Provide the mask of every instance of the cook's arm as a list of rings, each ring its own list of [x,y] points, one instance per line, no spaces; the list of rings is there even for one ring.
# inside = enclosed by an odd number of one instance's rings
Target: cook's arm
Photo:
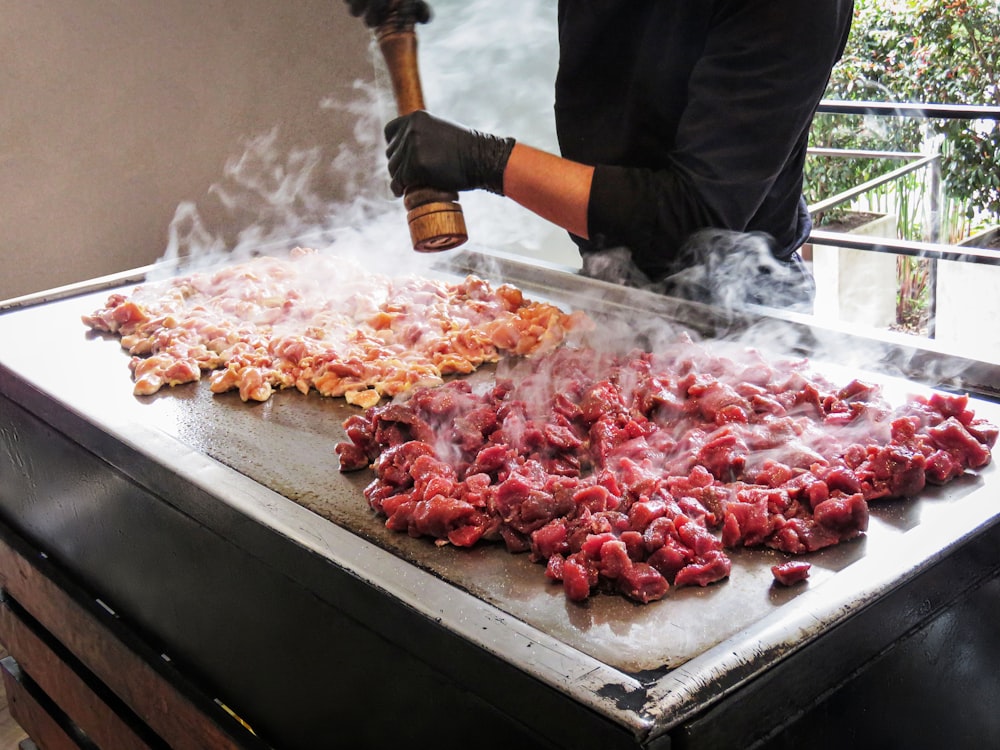
[[[516,143],[512,150],[503,175],[503,189],[506,196],[545,219],[584,239],[589,237],[587,222],[589,200],[594,167],[565,159],[524,144]]]
[[[394,119],[385,125],[386,152],[393,193],[399,196],[411,185],[427,185],[451,191],[483,189],[509,197],[533,212],[580,237],[588,238],[588,216],[593,168],[520,143],[511,138],[484,133],[444,120],[424,111],[417,111]]]

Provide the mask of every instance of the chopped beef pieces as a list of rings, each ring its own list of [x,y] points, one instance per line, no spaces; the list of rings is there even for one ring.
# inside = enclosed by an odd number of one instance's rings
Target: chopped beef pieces
[[[916,396],[894,409],[883,399],[879,386],[855,380],[840,388],[811,370],[805,360],[768,364],[756,351],[738,350],[737,356],[683,337],[663,351],[615,356],[586,349],[561,348],[535,358],[501,363],[494,386],[477,393],[466,380],[456,380],[435,388],[417,388],[407,397],[351,417],[345,424],[348,440],[337,447],[343,472],[372,467],[376,476],[364,493],[373,509],[386,517],[386,527],[461,547],[492,540],[545,566],[545,576],[561,583],[568,599],[581,602],[597,592],[615,593],[644,604],[663,598],[672,587],[707,586],[730,576],[731,562],[726,550],[762,546],[797,556],[859,537],[868,530],[870,501],[911,496],[989,463],[998,428],[975,417],[965,396]],[[789,584],[808,575],[809,563],[794,561],[774,567],[775,580]]]
[[[790,586],[805,580],[808,578],[811,568],[811,564],[804,561],[792,560],[778,565],[772,566],[771,571],[775,581],[784,586]]]

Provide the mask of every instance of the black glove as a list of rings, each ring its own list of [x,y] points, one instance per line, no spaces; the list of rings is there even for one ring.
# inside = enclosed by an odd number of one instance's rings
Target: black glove
[[[399,8],[401,13],[419,23],[427,23],[431,17],[431,10],[428,4],[423,0],[345,0],[353,16],[363,18],[366,25],[372,29],[384,22],[389,12],[394,6]]]
[[[390,121],[384,128],[392,192],[398,197],[409,187],[427,187],[448,191],[459,191],[482,188],[503,196],[503,174],[515,140],[474,131],[438,118],[420,110]]]

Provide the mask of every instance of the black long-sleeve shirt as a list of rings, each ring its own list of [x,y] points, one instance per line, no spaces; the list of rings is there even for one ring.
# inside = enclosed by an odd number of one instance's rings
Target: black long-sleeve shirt
[[[802,197],[802,177],[809,127],[833,66],[843,52],[852,17],[853,0],[560,0],[558,13],[560,49],[555,108],[560,149],[565,157],[595,166],[588,217],[589,241],[575,238],[582,251],[627,246],[639,268],[654,279],[677,270],[674,264],[680,246],[695,232],[706,227],[770,235],[775,257],[788,258],[802,245],[811,228]]]

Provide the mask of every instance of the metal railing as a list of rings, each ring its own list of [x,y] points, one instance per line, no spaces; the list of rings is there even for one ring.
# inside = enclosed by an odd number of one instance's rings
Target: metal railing
[[[833,231],[813,230],[809,241],[816,245],[825,245],[919,257],[931,260],[952,260],[981,263],[1000,266],[1000,250],[962,246],[960,250],[955,245],[936,242],[919,242],[882,237],[873,237]],[[982,105],[946,105],[919,103],[863,102],[835,100],[822,100],[817,111],[824,114],[874,115],[929,119],[1000,120],[1000,106]],[[937,171],[940,155],[908,152],[893,152],[835,149],[810,149],[810,154],[851,158],[889,158],[909,161],[907,165],[809,206],[810,213],[815,214],[846,203],[867,192],[927,166]],[[932,182],[936,188],[939,176],[932,176]]]

